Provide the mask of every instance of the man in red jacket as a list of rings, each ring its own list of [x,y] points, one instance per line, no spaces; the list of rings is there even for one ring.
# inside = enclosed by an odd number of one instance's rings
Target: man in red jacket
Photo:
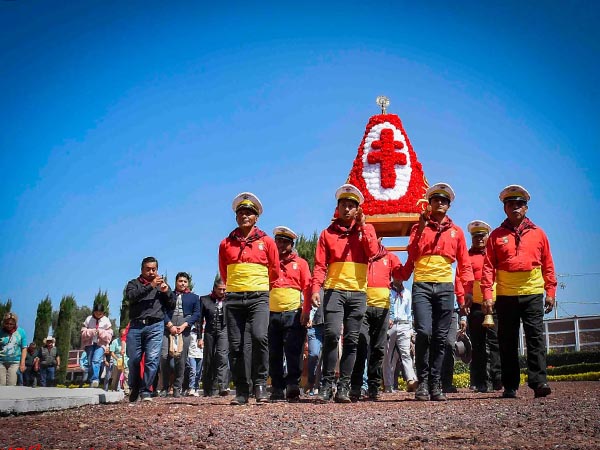
[[[325,322],[324,342],[322,355],[323,361],[323,385],[318,397],[322,403],[331,400],[338,352],[338,344],[343,326],[343,345],[335,401],[341,403],[350,403],[349,390],[350,378],[355,361],[359,334],[366,308],[367,271],[369,259],[375,256],[379,249],[376,234],[372,225],[365,223],[365,217],[360,206],[364,200],[362,193],[353,185],[345,184],[336,191],[337,206],[336,219],[321,233],[317,245],[312,283],[312,305],[320,306],[320,289],[325,289],[323,298]]]
[[[302,372],[302,353],[307,330],[301,323],[301,312],[309,313],[311,308],[310,295],[310,270],[307,261],[300,257],[294,249],[294,242],[298,235],[289,228],[284,226],[277,226],[273,232],[280,259],[280,277],[272,286],[270,293],[269,344],[269,372],[272,382],[271,401],[278,401],[286,399],[291,402],[299,402],[300,392],[299,384]],[[287,376],[284,377],[284,355],[287,366]],[[302,305],[302,295],[305,300]]]
[[[523,324],[527,346],[528,386],[533,389],[536,397],[545,397],[551,393],[551,389],[547,382],[546,363],[546,352],[543,328],[543,314],[551,312],[555,304],[556,280],[553,261],[547,236],[542,229],[537,226],[526,217],[530,196],[526,189],[518,185],[510,185],[503,189],[499,196],[504,205],[504,209],[507,219],[491,233],[487,243],[481,286],[484,312],[492,314],[493,308],[493,285],[496,281],[496,300],[495,305],[498,317],[498,333],[504,398],[516,398],[520,379],[518,356],[518,344],[520,320]],[[544,290],[547,295],[544,302]]]
[[[269,312],[269,288],[279,277],[279,258],[277,248],[274,241],[255,225],[263,209],[260,201],[253,193],[245,192],[235,197],[232,205],[238,226],[221,243],[219,249],[219,267],[221,277],[226,286],[225,312],[229,345],[229,354],[233,381],[236,387],[236,396],[231,403],[235,405],[247,404],[249,396],[250,382],[254,387],[255,398],[258,403],[268,402],[266,383],[268,375],[268,334]],[[245,352],[246,346],[252,350],[248,353]]]
[[[416,335],[415,351],[417,374],[419,385],[414,398],[424,401],[445,401],[446,397],[441,389],[441,372],[444,358],[445,344],[450,328],[454,311],[454,290],[452,264],[457,261],[457,272],[464,288],[466,301],[471,302],[473,276],[465,239],[463,232],[446,214],[455,197],[454,191],[447,183],[437,183],[429,188],[426,193],[429,203],[428,210],[421,215],[419,223],[412,228],[409,241],[407,266],[414,267],[414,277],[412,293]]]

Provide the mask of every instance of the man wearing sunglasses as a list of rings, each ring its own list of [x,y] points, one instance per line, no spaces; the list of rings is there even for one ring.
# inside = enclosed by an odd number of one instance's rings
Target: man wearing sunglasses
[[[553,261],[547,236],[544,231],[526,217],[530,195],[524,187],[517,185],[510,185],[503,189],[499,196],[504,205],[504,211],[507,217],[501,225],[493,231],[488,239],[481,283],[484,313],[491,314],[493,310],[492,287],[496,280],[496,309],[498,317],[498,338],[500,346],[502,381],[504,388],[503,398],[516,398],[519,385],[518,341],[520,321],[522,321],[527,344],[528,385],[534,390],[535,397],[545,397],[551,393],[551,389],[547,382],[546,363],[546,353],[543,329],[543,314],[552,311],[555,302],[556,280]],[[544,301],[544,290],[547,296]]]

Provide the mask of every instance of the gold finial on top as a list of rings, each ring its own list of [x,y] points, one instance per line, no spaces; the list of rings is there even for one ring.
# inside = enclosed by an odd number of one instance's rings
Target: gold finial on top
[[[387,107],[389,106],[390,102],[389,98],[388,98],[385,96],[378,96],[376,99],[376,103],[380,106],[382,111],[381,114],[386,114]]]

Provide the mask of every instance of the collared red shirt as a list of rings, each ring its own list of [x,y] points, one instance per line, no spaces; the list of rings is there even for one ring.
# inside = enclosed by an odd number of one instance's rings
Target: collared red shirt
[[[308,312],[311,308],[311,293],[310,286],[311,276],[309,266],[307,261],[300,257],[297,253],[293,252],[286,258],[280,261],[280,277],[273,283],[270,295],[270,310],[274,312],[280,312],[294,310],[300,308],[301,298],[301,293],[304,298],[303,311]]]
[[[229,236],[220,243],[219,250],[219,268],[221,277],[229,292],[268,291],[271,283],[275,282],[279,276],[279,259],[277,247],[273,239],[256,228],[263,236],[250,242],[240,241]]]
[[[430,220],[423,230],[421,234],[417,234],[418,224],[414,225],[411,231],[408,249],[409,257],[406,264],[411,271],[415,266],[414,282],[453,282],[451,263],[457,262],[456,270],[464,289],[468,293],[472,293],[473,273],[463,231],[446,216],[442,222],[444,230],[440,232],[436,229],[436,225]]]
[[[517,249],[516,236],[515,232],[504,227],[499,227],[492,231],[488,240],[482,273],[481,287],[485,301],[492,298],[492,287],[495,280],[497,284],[497,295],[526,295],[543,293],[544,289],[548,297],[555,297],[557,284],[553,260],[547,236],[542,229],[534,225],[523,232]]]
[[[317,244],[312,282],[312,293],[318,293],[322,287],[326,289],[334,289],[354,291],[366,291],[368,265],[369,259],[376,255],[379,249],[376,233],[372,225],[368,224],[360,227],[354,225],[346,230],[341,227],[336,220],[329,227],[322,231]]]

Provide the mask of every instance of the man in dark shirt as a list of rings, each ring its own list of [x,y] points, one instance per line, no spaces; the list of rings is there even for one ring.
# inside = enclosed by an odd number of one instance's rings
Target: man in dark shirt
[[[208,295],[200,297],[202,305],[201,311],[200,324],[204,323],[204,346],[202,380],[204,396],[214,396],[218,394],[224,396],[229,395],[228,384],[228,341],[223,302],[225,298],[226,286],[218,275],[214,282],[212,292]],[[203,336],[201,332],[199,338]]]
[[[151,401],[150,388],[156,375],[159,363],[164,327],[164,308],[173,308],[173,298],[172,291],[161,275],[158,275],[158,261],[153,257],[147,257],[142,260],[141,269],[141,276],[128,282],[126,289],[126,297],[128,301],[130,322],[126,345],[129,362],[129,379],[130,393],[129,400],[134,403],[139,395],[143,401]],[[140,377],[140,363],[143,355],[145,355],[143,381]]]

